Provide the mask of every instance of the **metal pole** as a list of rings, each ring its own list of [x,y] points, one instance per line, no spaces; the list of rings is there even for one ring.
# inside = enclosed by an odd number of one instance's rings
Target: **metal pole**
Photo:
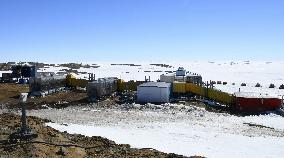
[[[26,107],[25,103],[27,100],[27,95],[29,94],[25,93],[21,93],[20,96],[20,104],[22,108],[21,110],[22,114],[21,119],[22,126],[21,129],[21,133],[26,133],[27,131],[27,127],[26,112]]]
[[[284,108],[283,100],[284,96],[282,94],[282,108]]]
[[[21,133],[26,133],[27,129],[26,114],[26,108],[24,103],[21,103],[22,108],[21,113],[22,111],[21,121],[22,125],[21,129]]]

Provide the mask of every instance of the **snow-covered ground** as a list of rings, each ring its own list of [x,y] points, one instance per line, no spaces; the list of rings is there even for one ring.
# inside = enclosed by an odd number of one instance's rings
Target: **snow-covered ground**
[[[284,118],[280,116],[273,114],[240,117],[223,113],[217,113],[209,112],[201,108],[197,108],[193,106],[188,106],[172,104],[161,105],[146,105],[142,107],[136,104],[134,105],[122,105],[116,108],[106,109],[97,107],[96,105],[84,107],[69,107],[66,109],[47,109],[43,110],[29,111],[29,115],[34,115],[49,119],[55,122],[46,124],[58,130],[90,136],[102,136],[111,139],[118,143],[125,143],[129,144],[133,147],[144,148],[154,148],[166,152],[172,152],[185,155],[199,155],[209,157],[281,157],[284,153]]]
[[[187,71],[194,72],[202,75],[204,81],[214,80],[215,81],[219,80],[221,81],[225,81],[229,83],[250,83],[254,84],[259,83],[264,86],[268,86],[270,83],[274,83],[275,85],[284,84],[284,70],[283,72],[284,61],[274,61],[270,62],[260,61],[237,61],[231,62],[197,61],[190,61],[186,62],[160,62],[155,64],[166,64],[172,66],[171,68],[162,67],[158,66],[150,65],[152,63],[146,62],[132,62],[134,63],[125,62],[125,64],[135,64],[139,66],[115,65],[110,64],[124,64],[123,62],[104,62],[84,63],[82,64],[87,64],[91,65],[94,64],[101,67],[95,68],[81,68],[77,71],[82,72],[91,72],[96,74],[96,77],[112,77],[116,76],[125,80],[144,80],[144,76],[151,76],[152,80],[158,80],[160,74],[167,73],[164,71],[172,71],[177,70],[180,66],[184,67]],[[40,71],[47,72],[58,72],[63,69],[69,69],[66,67],[56,67],[48,66],[50,67],[41,68]],[[88,77],[88,74],[83,74],[78,77]],[[0,71],[0,75],[1,73],[4,71]]]
[[[278,87],[280,86],[273,88],[269,88],[269,84],[268,86],[259,87],[255,87],[255,84],[247,84],[246,86],[234,85],[215,85],[215,88],[231,94],[235,94],[238,96],[239,93],[241,97],[242,96],[245,96],[247,93],[247,96],[263,97],[267,97],[267,96],[271,97],[275,97],[282,98],[283,95],[284,97],[284,89],[279,89]],[[240,89],[240,94],[239,92]]]

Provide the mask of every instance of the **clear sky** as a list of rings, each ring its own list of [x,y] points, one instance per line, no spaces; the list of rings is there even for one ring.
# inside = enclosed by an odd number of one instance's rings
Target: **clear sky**
[[[113,61],[162,60],[166,61],[175,60],[241,60],[253,59],[262,60],[275,60],[284,59],[284,0],[279,0],[0,0],[0,47],[1,61],[48,61],[52,62],[79,61]]]

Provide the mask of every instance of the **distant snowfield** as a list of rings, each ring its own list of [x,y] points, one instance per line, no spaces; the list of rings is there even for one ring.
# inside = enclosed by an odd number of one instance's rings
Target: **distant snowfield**
[[[145,80],[145,75],[148,79],[148,76],[150,76],[152,81],[155,81],[160,78],[160,75],[168,72],[166,71],[174,71],[178,69],[178,67],[184,67],[187,71],[197,73],[203,76],[203,81],[220,81],[227,82],[229,85],[215,85],[217,89],[227,92],[232,94],[239,91],[239,88],[243,92],[249,92],[262,93],[273,96],[281,98],[284,94],[284,89],[280,90],[279,86],[284,83],[284,61],[273,61],[269,62],[261,61],[245,61],[231,62],[197,61],[189,61],[187,62],[179,62],[181,63],[173,62],[164,62],[151,63],[154,64],[166,64],[172,66],[171,68],[163,67],[152,65],[148,62],[135,62],[131,63],[127,62],[105,62],[83,63],[84,64],[90,64],[88,65],[97,64],[98,68],[83,68],[77,69],[78,72],[82,72],[77,75],[78,78],[83,78],[88,79],[88,73],[94,73],[96,78],[111,77],[117,77],[122,79],[126,81],[133,80]],[[46,67],[39,70],[41,72],[63,72],[62,69],[70,69],[66,67],[54,67]],[[140,66],[116,65],[111,64],[129,64],[142,65]],[[271,83],[275,84],[276,88],[268,88]],[[245,87],[240,87],[241,83],[245,83],[248,85]],[[11,71],[0,71],[0,77],[3,73]],[[263,87],[254,87],[258,83]]]
[[[154,63],[140,62],[132,62],[134,63],[126,62],[105,62],[83,63],[84,64],[97,64],[100,68],[81,68],[77,71],[82,72],[88,72],[95,73],[97,77],[106,77],[113,76],[121,78],[125,80],[144,80],[144,77],[151,75],[153,81],[159,79],[159,75],[165,73],[165,71],[172,71],[177,70],[180,66],[184,67],[187,71],[194,72],[202,75],[205,81],[214,80],[226,81],[230,83],[254,83],[267,84],[271,83],[278,84],[284,84],[284,70],[283,72],[284,61],[275,61],[269,62],[259,61],[255,61],[247,62],[249,61],[231,62],[219,62],[197,61],[189,61],[185,63],[183,62],[166,62],[164,63],[160,62],[154,64],[165,64],[173,66],[172,68],[168,68],[151,65],[149,65]],[[64,67],[50,67],[41,69],[45,71],[53,71],[57,72],[61,69],[67,69]],[[131,64],[142,65],[140,66],[113,65],[110,64]],[[81,77],[87,77],[87,73],[86,75],[81,75]],[[153,72],[155,71],[163,71],[161,72]]]
[[[175,109],[161,110],[142,110],[132,109],[127,111],[118,109],[106,109],[86,108],[82,109],[78,108],[70,108],[67,110],[53,110],[49,109],[41,111],[34,111],[30,113],[33,115],[47,118],[58,123],[48,123],[47,125],[60,131],[65,131],[72,133],[82,134],[88,136],[102,136],[115,141],[116,143],[129,144],[133,147],[142,148],[154,148],[164,152],[176,153],[188,156],[197,155],[205,156],[210,158],[219,157],[231,157],[235,158],[244,157],[253,157],[264,158],[266,157],[277,158],[284,154],[284,118],[274,114],[255,116],[238,117],[227,114],[209,112],[202,109],[189,107],[179,109],[177,105]],[[248,123],[265,126],[264,128],[253,126],[249,126]],[[61,125],[61,123],[67,123],[68,125]]]
[[[228,85],[216,85],[215,89],[216,88],[221,90],[232,94],[239,91],[239,87],[242,92],[251,92],[262,93],[273,96],[281,98],[284,94],[284,90],[279,90],[279,86],[284,83],[284,61],[273,61],[271,62],[257,61],[224,62],[190,61],[186,63],[183,62],[179,63],[169,62],[161,63],[154,63],[157,64],[164,64],[171,65],[171,68],[162,67],[158,66],[150,65],[152,63],[142,62],[125,63],[121,62],[117,63],[113,62],[107,62],[87,63],[90,64],[97,64],[100,68],[81,68],[77,71],[80,72],[95,73],[96,78],[109,77],[116,77],[126,80],[124,81],[135,80],[144,80],[146,76],[151,76],[151,80],[155,81],[160,78],[160,75],[168,72],[165,71],[173,71],[177,70],[180,66],[185,68],[187,71],[197,73],[203,76],[203,81],[219,81],[228,82]],[[66,69],[67,68],[53,67],[43,69],[40,71],[51,71],[58,72],[62,69]],[[88,79],[88,74],[77,74],[79,75],[76,77]],[[140,66],[113,65],[110,64],[131,64],[142,65]],[[268,88],[271,83],[275,84],[276,88]],[[241,83],[245,83],[248,85],[245,87],[240,87]],[[260,83],[262,87],[255,87],[256,83]],[[236,85],[231,85],[234,83]]]
[[[105,62],[83,63],[84,64],[90,64],[88,65],[96,64],[101,67],[97,68],[83,68],[77,69],[78,72],[93,73],[96,75],[96,78],[109,77],[116,77],[126,80],[124,81],[133,80],[144,80],[146,76],[151,76],[151,80],[155,81],[160,78],[160,75],[166,73],[166,71],[174,71],[178,69],[178,67],[184,67],[187,71],[197,73],[202,75],[204,81],[224,81],[231,85],[235,83],[236,85],[229,88],[224,88],[226,90],[237,92],[239,87],[241,83],[247,83],[249,87],[255,88],[256,83],[260,83],[264,89],[270,86],[268,85],[271,83],[275,84],[277,90],[281,84],[284,84],[284,61],[273,61],[269,62],[261,61],[218,62],[211,61],[190,61],[186,62],[164,62],[151,63],[154,64],[167,64],[173,67],[169,68],[152,65],[148,62],[132,62],[134,63],[126,62]],[[50,67],[42,68],[38,71],[47,72],[59,72],[63,69],[70,69],[65,67],[54,67]],[[88,78],[88,74],[78,74],[78,78]],[[142,65],[140,66],[113,65],[110,64],[131,64]],[[241,87],[241,90],[247,91],[245,87]],[[2,75],[3,71],[0,71],[0,76]],[[217,88],[223,88],[223,86]],[[279,93],[276,90],[275,93]]]

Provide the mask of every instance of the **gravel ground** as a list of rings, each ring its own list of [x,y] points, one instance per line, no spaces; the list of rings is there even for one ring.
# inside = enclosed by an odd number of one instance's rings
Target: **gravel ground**
[[[282,117],[274,114],[266,115],[241,117],[232,115],[225,113],[221,113],[209,112],[202,108],[189,105],[189,106],[174,104],[157,105],[151,104],[142,105],[136,104],[127,104],[121,105],[111,108],[102,108],[96,104],[88,104],[90,105],[70,107],[62,109],[51,109],[53,108],[38,110],[32,110],[28,112],[28,115],[36,116],[51,120],[57,123],[75,124],[97,126],[117,126],[138,128],[142,126],[151,126],[151,124],[174,123],[185,123],[188,125],[197,126],[205,129],[212,130],[221,131],[225,133],[241,135],[252,137],[257,136],[269,136],[284,137],[284,128],[279,128],[275,127],[269,122],[265,124],[263,120],[269,119],[275,117],[281,121]]]

